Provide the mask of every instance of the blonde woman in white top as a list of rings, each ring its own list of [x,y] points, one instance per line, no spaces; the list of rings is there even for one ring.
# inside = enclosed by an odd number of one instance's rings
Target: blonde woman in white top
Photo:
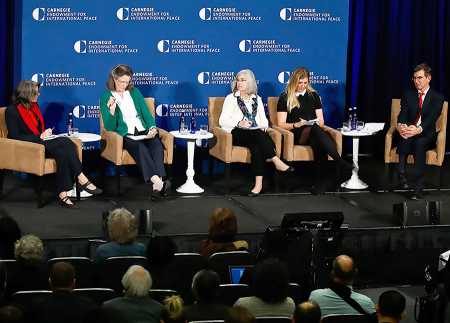
[[[233,140],[233,145],[241,146],[249,148],[251,152],[251,164],[252,170],[255,176],[255,184],[248,195],[252,197],[258,196],[262,190],[264,166],[267,159],[273,162],[277,170],[282,171],[293,171],[293,168],[287,165],[277,157],[274,143],[266,131],[268,127],[268,121],[266,116],[261,98],[257,95],[257,86],[254,74],[251,70],[246,69],[237,73],[237,74],[231,85],[232,92],[225,99],[219,121],[220,126],[226,131],[232,134]]]

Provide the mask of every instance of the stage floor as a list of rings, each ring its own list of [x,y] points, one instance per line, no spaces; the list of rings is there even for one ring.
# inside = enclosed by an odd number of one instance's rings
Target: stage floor
[[[209,215],[214,207],[228,207],[234,210],[238,217],[239,231],[243,233],[262,233],[268,225],[279,225],[284,214],[295,212],[319,212],[340,211],[344,213],[344,222],[352,228],[367,228],[399,226],[392,218],[392,205],[406,200],[406,191],[383,192],[382,176],[384,164],[371,158],[362,158],[360,165],[360,177],[371,185],[367,191],[336,191],[333,180],[334,174],[332,163],[324,170],[323,177],[327,190],[326,194],[314,195],[309,192],[312,181],[312,169],[310,163],[296,164],[296,174],[281,177],[279,191],[275,191],[271,174],[268,174],[264,189],[264,194],[255,198],[244,196],[251,186],[252,181],[248,166],[237,166],[232,169],[231,194],[225,195],[225,182],[222,174],[217,171],[212,177],[203,174],[197,169],[196,181],[207,190],[200,196],[182,196],[175,193],[165,200],[154,202],[150,200],[150,187],[142,182],[138,176],[125,176],[121,178],[123,195],[115,196],[115,182],[113,177],[107,177],[104,186],[105,194],[100,197],[86,199],[77,203],[78,208],[73,210],[62,208],[56,203],[51,190],[53,178],[49,176],[47,183],[49,188],[44,195],[51,201],[41,209],[36,208],[34,192],[30,180],[23,180],[11,173],[5,174],[4,195],[0,205],[18,221],[24,233],[33,233],[43,238],[88,237],[100,237],[102,232],[102,212],[121,206],[136,212],[142,209],[153,209],[153,228],[160,234],[206,233]],[[450,209],[446,208],[450,201],[449,172],[448,167],[444,167],[442,172],[443,184],[442,190],[436,190],[436,170],[428,169],[426,200],[442,200],[441,224],[450,224]],[[185,180],[183,167],[177,168],[175,163],[173,181],[174,189]],[[175,156],[181,159],[180,164],[184,165],[184,156]],[[342,176],[348,177],[349,173]]]

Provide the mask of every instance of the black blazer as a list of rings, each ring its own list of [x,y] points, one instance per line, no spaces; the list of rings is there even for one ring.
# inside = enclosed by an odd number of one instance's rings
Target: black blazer
[[[40,139],[40,137],[35,135],[27,126],[20,115],[15,105],[11,105],[7,107],[5,114],[6,124],[8,131],[8,138],[13,139],[43,144],[43,140]]]
[[[436,134],[435,124],[440,115],[444,101],[444,97],[439,93],[430,88],[427,93],[423,102],[422,107],[421,124],[422,130],[422,136],[431,137]],[[414,124],[419,107],[419,97],[417,91],[406,91],[401,100],[401,110],[398,119],[398,123],[404,123],[408,125]]]

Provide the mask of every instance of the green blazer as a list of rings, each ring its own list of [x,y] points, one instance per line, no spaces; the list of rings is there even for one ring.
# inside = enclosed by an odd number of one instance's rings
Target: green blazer
[[[128,128],[126,124],[123,119],[123,115],[118,104],[113,116],[111,114],[107,105],[108,100],[112,95],[111,91],[108,90],[103,93],[100,99],[100,111],[103,121],[105,129],[109,131],[113,131],[121,135],[121,136],[125,136],[128,132]],[[149,129],[156,126],[155,119],[152,115],[148,109],[147,105],[141,93],[138,89],[134,87],[130,90],[130,94],[134,103],[135,108],[137,112],[137,115],[145,129]]]

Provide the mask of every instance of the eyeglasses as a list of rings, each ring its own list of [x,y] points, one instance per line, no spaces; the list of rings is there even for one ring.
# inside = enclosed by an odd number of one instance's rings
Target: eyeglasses
[[[120,84],[127,85],[131,82],[131,80],[127,81],[120,80],[114,79],[114,81]]]
[[[420,81],[426,78],[422,76],[415,77],[414,75],[412,78],[413,81],[417,80]]]

